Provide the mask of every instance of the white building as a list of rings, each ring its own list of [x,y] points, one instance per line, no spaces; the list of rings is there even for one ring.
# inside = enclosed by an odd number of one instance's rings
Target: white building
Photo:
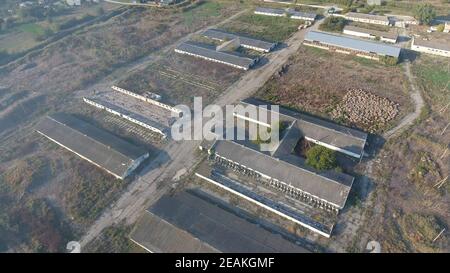
[[[254,12],[254,14],[270,16],[280,17],[284,17],[286,16],[286,12],[282,9],[265,8],[261,7],[257,7]]]
[[[72,6],[80,6],[81,4],[81,0],[66,0],[67,5]]]
[[[387,27],[390,23],[389,19],[387,16],[368,14],[359,13],[351,12],[350,12],[345,15],[346,20],[351,20],[351,21],[367,23],[372,24],[386,25]]]
[[[448,39],[431,39],[427,40],[418,38],[413,38],[411,48],[413,50],[419,52],[430,54],[447,57],[450,57],[450,40]]]
[[[398,38],[398,34],[393,32],[387,32],[372,30],[357,27],[353,26],[349,25],[351,26],[346,26],[343,31],[344,34],[371,39],[378,39],[381,41],[394,44],[397,42]]]
[[[383,1],[381,0],[367,0],[367,4],[370,5],[376,5],[380,6],[381,5]]]

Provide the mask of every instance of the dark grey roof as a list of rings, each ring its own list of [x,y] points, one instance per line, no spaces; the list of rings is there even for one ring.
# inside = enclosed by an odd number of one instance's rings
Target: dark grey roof
[[[234,39],[239,38],[240,44],[244,46],[246,46],[258,48],[266,51],[270,51],[272,49],[276,46],[276,43],[271,42],[267,42],[262,40],[252,38],[241,35],[230,33],[222,30],[214,29],[209,29],[204,32],[203,33],[202,35],[209,38],[219,40],[221,41],[230,40]]]
[[[323,44],[335,46],[348,49],[353,50],[369,53],[374,53],[379,55],[383,55],[390,56],[398,58],[400,54],[401,48],[394,46],[388,45],[381,43],[374,42],[358,39],[327,33],[323,32],[311,31],[305,35],[305,40],[310,41],[314,41],[319,42]]]
[[[166,195],[161,198],[151,207],[147,210],[143,220],[139,223],[130,235],[131,239],[152,252],[219,252],[231,253],[296,252],[310,252],[303,248],[285,239],[279,235],[271,232],[219,206],[211,201],[188,192],[182,192],[173,196]]]
[[[252,190],[246,187],[241,185],[241,183],[223,175],[214,171],[212,171],[210,179],[226,187],[243,195],[275,210],[282,214],[283,214],[294,219],[310,229],[320,232],[321,234],[329,237],[331,234],[333,226],[328,226],[316,221],[308,216],[304,214],[299,211],[295,210],[281,202],[277,202],[270,199],[262,195],[256,193]],[[206,177],[209,176],[206,174],[200,174]]]
[[[220,61],[246,68],[250,68],[255,61],[256,60],[246,57],[240,56],[233,54],[227,52],[217,51],[206,45],[189,41],[190,42],[185,42],[179,45],[176,49],[193,54]]]
[[[317,140],[330,145],[356,154],[360,154],[363,152],[367,138],[367,133],[331,122],[315,117],[290,110],[283,107],[279,107],[280,119],[285,119],[291,121],[297,120],[295,126],[300,132],[296,131],[296,135],[300,134],[307,137]],[[268,103],[254,98],[249,98],[242,100],[242,103],[258,106],[263,105],[268,105]]]
[[[285,10],[281,9],[268,8],[262,7],[257,7],[255,10],[255,12],[267,13],[272,14],[280,15],[284,15],[286,12]]]
[[[72,116],[65,114],[59,113],[48,116],[37,125],[35,129],[40,133],[75,153],[91,161],[119,177],[123,177],[134,161],[147,153],[145,150],[121,139],[113,135],[106,131],[102,130]]]
[[[231,141],[220,140],[215,142],[214,151],[217,155],[238,163],[246,167],[290,185],[309,194],[333,204],[341,208],[344,206],[352,185],[354,177],[348,175],[330,171],[326,172],[318,173],[304,166],[293,165],[287,162],[262,153],[258,151]]]
[[[362,28],[350,25],[349,25],[344,28],[344,32],[346,30],[363,33],[370,34],[376,36],[383,37],[396,40],[398,38],[398,34],[393,32],[382,31],[378,31],[369,29]]]

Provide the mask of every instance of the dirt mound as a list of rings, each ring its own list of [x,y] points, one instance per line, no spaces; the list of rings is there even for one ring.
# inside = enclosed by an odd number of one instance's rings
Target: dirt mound
[[[385,125],[396,117],[399,111],[398,108],[398,104],[387,99],[368,92],[361,89],[350,89],[343,98],[340,104],[331,112],[331,116],[336,119],[342,119],[370,132],[374,132]]]

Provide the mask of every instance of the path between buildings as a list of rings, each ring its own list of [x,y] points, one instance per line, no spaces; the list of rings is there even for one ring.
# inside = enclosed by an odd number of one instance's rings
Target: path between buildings
[[[119,199],[106,210],[93,224],[87,231],[80,241],[81,245],[84,246],[99,235],[103,229],[114,224],[124,221],[128,224],[133,224],[148,206],[157,200],[170,189],[173,183],[172,179],[180,169],[190,170],[198,162],[199,158],[195,155],[195,151],[198,147],[201,141],[170,141],[164,149],[141,173],[142,176],[133,181]],[[267,54],[268,62],[260,68],[247,71],[242,78],[228,88],[223,93],[214,103],[221,106],[234,103],[253,94],[269,80],[275,72],[279,71],[288,58],[296,52],[300,46],[308,29],[297,32],[290,38],[286,42],[286,47],[280,50]],[[140,62],[135,65],[140,69],[149,64],[146,62]],[[173,49],[175,45],[167,47],[166,51]],[[177,44],[189,38],[185,37],[176,43]],[[317,28],[317,24],[311,28]],[[231,17],[225,21],[231,20]]]
[[[409,83],[410,89],[409,95],[414,104],[414,111],[405,116],[399,123],[398,125],[383,134],[383,137],[387,140],[394,137],[399,134],[405,130],[414,123],[417,118],[419,117],[423,107],[424,107],[425,103],[419,89],[416,85],[414,77],[411,72],[411,64],[409,60],[406,60],[404,66],[404,72],[407,78]]]
[[[397,136],[412,125],[420,115],[421,111],[425,104],[418,87],[416,86],[414,77],[411,72],[411,64],[408,57],[404,64],[404,73],[408,80],[410,90],[409,95],[414,104],[414,111],[405,116],[395,127],[383,134],[383,137],[386,141]],[[366,164],[364,174],[360,182],[363,188],[366,192],[371,183],[370,181],[373,176],[373,165],[375,159],[371,159]],[[371,192],[367,198],[363,208],[369,208],[373,207],[376,214],[378,214],[382,211],[379,207],[379,202],[373,204],[374,200],[372,198],[373,192]],[[358,225],[362,228],[366,220],[365,214],[359,215],[356,213],[350,217],[357,220]],[[373,240],[368,232],[363,231],[360,238],[361,238],[360,244],[364,244],[369,240]],[[344,233],[354,233],[357,229],[345,230]],[[379,143],[373,143],[373,147],[379,145]],[[373,222],[376,216],[372,214],[372,220]],[[340,251],[345,251],[341,245]]]

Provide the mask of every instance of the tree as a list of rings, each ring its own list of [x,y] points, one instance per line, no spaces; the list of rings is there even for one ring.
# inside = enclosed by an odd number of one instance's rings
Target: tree
[[[334,169],[338,167],[336,156],[336,152],[322,146],[316,145],[308,150],[306,153],[306,164],[318,170],[325,170]]]
[[[327,31],[341,32],[343,29],[345,25],[345,19],[341,17],[329,16],[324,21],[319,27],[320,30]]]
[[[414,13],[415,18],[422,24],[431,25],[432,21],[435,19],[436,15],[436,11],[434,7],[430,4],[429,3],[426,3],[419,5],[415,8]]]

